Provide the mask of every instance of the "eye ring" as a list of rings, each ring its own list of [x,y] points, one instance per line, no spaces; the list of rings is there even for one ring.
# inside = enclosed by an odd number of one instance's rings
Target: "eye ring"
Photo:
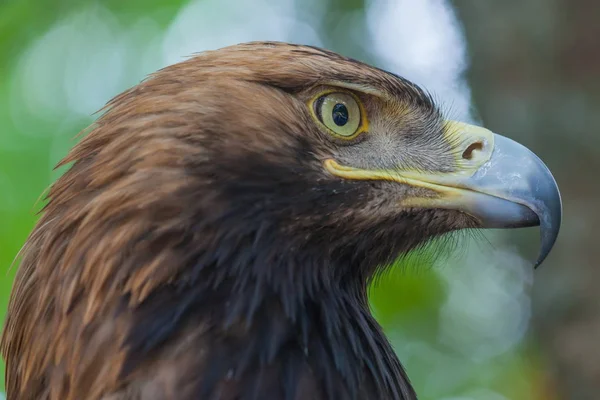
[[[368,124],[364,107],[359,98],[352,92],[341,90],[332,90],[320,93],[309,102],[310,111],[313,116],[333,137],[345,140],[352,140],[367,130]]]

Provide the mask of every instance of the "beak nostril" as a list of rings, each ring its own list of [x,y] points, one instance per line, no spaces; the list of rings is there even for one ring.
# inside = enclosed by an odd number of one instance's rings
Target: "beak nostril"
[[[475,142],[471,144],[463,151],[462,158],[467,160],[471,160],[473,158],[474,154],[475,151],[479,151],[483,150],[483,146],[484,146],[482,142]]]

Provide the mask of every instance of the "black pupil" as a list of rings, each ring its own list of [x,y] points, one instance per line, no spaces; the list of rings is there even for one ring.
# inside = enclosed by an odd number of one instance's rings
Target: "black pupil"
[[[332,118],[334,123],[339,126],[344,126],[348,121],[349,117],[347,108],[344,104],[338,103],[333,107],[332,114]]]

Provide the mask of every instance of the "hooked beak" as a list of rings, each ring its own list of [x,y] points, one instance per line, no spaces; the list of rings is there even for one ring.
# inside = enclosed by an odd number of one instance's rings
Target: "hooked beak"
[[[475,217],[483,228],[511,228],[540,226],[541,236],[540,250],[535,266],[539,266],[547,256],[555,243],[560,229],[562,214],[562,204],[557,184],[547,166],[530,150],[514,141],[483,128],[449,120],[445,127],[445,136],[450,140],[460,143],[455,171],[440,173],[409,170],[366,170],[343,166],[331,159],[325,161],[325,168],[333,174],[348,179],[366,179],[389,180],[433,190],[438,195],[433,197],[416,197],[405,199],[401,205],[408,207],[452,209],[461,211]]]

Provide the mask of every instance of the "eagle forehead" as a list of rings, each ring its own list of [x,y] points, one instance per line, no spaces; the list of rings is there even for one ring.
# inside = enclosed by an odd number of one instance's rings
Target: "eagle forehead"
[[[320,84],[335,83],[346,86],[351,85],[371,94],[377,93],[380,97],[410,99],[413,104],[431,109],[435,107],[431,96],[414,83],[394,73],[378,68],[359,60],[344,56],[335,52],[314,46],[279,42],[248,42],[203,52],[185,62],[177,64],[164,70],[179,73],[186,69],[186,73],[209,75],[212,77],[259,82],[274,86],[283,90],[297,91]]]

